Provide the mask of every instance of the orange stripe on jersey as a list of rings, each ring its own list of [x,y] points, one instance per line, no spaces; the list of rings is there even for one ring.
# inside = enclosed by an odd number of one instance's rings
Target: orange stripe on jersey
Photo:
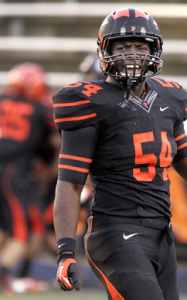
[[[177,147],[177,150],[179,150],[187,146],[187,142]]]
[[[45,231],[44,225],[42,221],[42,218],[41,213],[37,204],[32,203],[29,207],[29,214],[31,222],[32,229],[34,233],[39,235],[43,235]]]
[[[122,296],[111,283],[101,270],[98,268],[92,260],[88,252],[88,248],[87,245],[89,236],[91,232],[92,228],[93,217],[92,216],[91,225],[91,229],[86,239],[86,252],[88,257],[90,261],[94,267],[100,274],[104,280],[111,297],[112,300],[125,300]]]
[[[53,107],[62,107],[77,106],[82,105],[90,103],[90,101],[88,100],[83,100],[85,101],[80,101],[69,103],[61,103],[53,104]]]
[[[62,122],[71,121],[75,121],[87,119],[92,118],[96,116],[96,113],[92,113],[94,114],[91,114],[83,116],[75,117],[63,118],[59,119],[55,119],[55,123]]]
[[[186,136],[186,133],[183,133],[183,134],[175,138],[174,140],[177,141],[181,139]]]
[[[64,154],[60,154],[59,157],[62,158],[70,159],[75,160],[86,162],[91,163],[92,161],[92,159],[81,157],[69,155]]]
[[[12,223],[13,237],[19,241],[23,242],[27,242],[28,240],[28,231],[27,227],[26,216],[23,207],[20,202],[20,201],[17,197],[17,196],[12,189],[11,185],[12,179],[15,173],[15,171],[10,164],[5,168],[4,175],[1,180],[1,187],[4,194],[6,198],[11,212],[12,219],[13,225]]]
[[[89,169],[82,168],[70,166],[69,165],[59,164],[59,168],[67,169],[71,170],[85,173],[89,173]]]

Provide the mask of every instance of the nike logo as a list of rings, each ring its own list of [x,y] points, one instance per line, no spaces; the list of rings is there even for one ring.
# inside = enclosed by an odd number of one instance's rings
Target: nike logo
[[[139,233],[132,233],[134,234],[127,235],[123,234],[123,238],[126,240],[127,240],[132,237],[138,234]]]
[[[161,108],[160,106],[160,111],[164,111],[170,107]]]
[[[58,244],[58,248],[60,248],[67,243],[63,243],[59,245]]]

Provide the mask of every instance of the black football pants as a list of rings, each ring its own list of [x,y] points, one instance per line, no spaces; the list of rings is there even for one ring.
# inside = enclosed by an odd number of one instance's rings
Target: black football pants
[[[139,220],[140,224],[133,224],[132,219],[129,225],[127,219],[101,216],[90,217],[88,221],[89,228],[85,238],[85,247],[89,263],[93,271],[103,284],[107,292],[109,300],[179,300],[177,285],[177,266],[175,249],[173,239],[173,233],[167,221],[143,219]]]

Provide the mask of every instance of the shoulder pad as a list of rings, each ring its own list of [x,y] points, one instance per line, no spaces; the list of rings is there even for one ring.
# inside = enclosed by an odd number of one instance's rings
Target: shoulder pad
[[[160,78],[150,78],[149,80],[148,78],[148,83],[150,83],[156,90],[168,103],[169,104],[171,103],[174,108],[179,111],[182,116],[183,120],[186,120],[187,116],[187,94],[186,92],[181,85],[176,82],[167,80]]]
[[[86,86],[86,82],[78,82],[65,86],[57,91],[53,97],[54,119],[56,124],[59,131],[63,129],[65,130],[69,130],[83,127],[95,124],[96,122],[96,118],[97,114],[94,110],[89,98],[91,91],[91,87],[89,91],[89,89],[83,88]]]
[[[187,101],[187,94],[186,92],[181,85],[174,81],[167,80],[162,78],[160,78],[154,77],[156,78],[152,78],[148,79],[148,82],[150,82],[157,87],[157,91],[160,93],[168,93],[172,96],[177,100]]]

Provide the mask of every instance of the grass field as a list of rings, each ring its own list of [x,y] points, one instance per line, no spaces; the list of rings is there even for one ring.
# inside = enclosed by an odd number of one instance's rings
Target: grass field
[[[51,270],[53,277],[48,281],[51,285],[51,289],[48,290],[48,292],[34,293],[26,293],[14,295],[5,295],[0,293],[0,300],[58,300],[107,300],[107,296],[100,282],[93,275],[89,268],[87,268],[87,264],[82,260],[80,264],[81,268],[82,280],[82,285],[81,290],[77,292],[75,291],[65,292],[58,290],[57,282],[55,286],[53,279],[54,280],[56,273],[56,261],[53,269]],[[187,265],[181,264],[179,270],[180,278],[180,291],[184,293],[187,290],[183,288],[186,286],[186,274],[187,273],[183,274],[187,268]],[[44,273],[50,273],[50,268],[44,268],[44,264],[39,264],[37,263],[33,269],[35,275],[42,269]],[[187,292],[185,295],[181,295],[180,300],[187,300]]]
[[[21,294],[13,296],[5,295],[0,295],[0,299],[5,300],[18,300],[16,299],[25,300],[63,300],[89,300],[107,300],[107,298],[104,292],[96,292],[92,290],[88,291],[84,291],[74,292],[76,291],[68,292],[64,292],[58,291],[54,292],[40,293]],[[187,294],[186,297],[181,295],[180,300],[187,300]]]
[[[55,292],[39,293],[29,293],[31,294],[26,293],[17,295],[0,295],[0,299],[3,300],[19,300],[17,299],[24,300],[63,300],[89,300],[107,300],[107,298],[104,292],[102,293],[96,292],[92,290],[90,291],[84,292],[78,291],[80,292],[71,291],[73,292],[63,292],[59,291]],[[183,299],[186,300],[187,300],[187,299]]]

